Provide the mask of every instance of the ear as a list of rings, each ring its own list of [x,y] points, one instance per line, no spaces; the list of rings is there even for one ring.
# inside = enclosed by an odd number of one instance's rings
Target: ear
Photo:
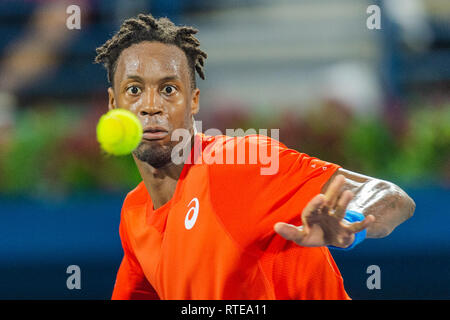
[[[191,106],[191,115],[197,114],[199,110],[199,104],[200,90],[197,88],[195,88],[192,93]]]
[[[116,108],[114,92],[112,87],[109,87],[107,91],[108,91],[108,109],[111,110]]]

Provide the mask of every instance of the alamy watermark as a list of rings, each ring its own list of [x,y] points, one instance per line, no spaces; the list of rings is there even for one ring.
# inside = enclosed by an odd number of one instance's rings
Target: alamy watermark
[[[71,275],[66,279],[66,287],[70,290],[77,289],[81,289],[81,270],[79,266],[77,265],[71,265],[67,267],[66,272],[66,273]]]
[[[77,5],[71,5],[66,8],[66,12],[69,16],[66,19],[66,27],[70,30],[76,29],[79,30],[81,29],[81,10],[79,6]]]
[[[180,141],[172,150],[171,159],[174,164],[191,163],[192,160],[196,163],[215,164],[257,164],[261,165],[260,172],[261,175],[273,175],[277,173],[279,168],[279,153],[277,143],[267,143],[268,139],[266,137],[279,141],[279,129],[270,129],[270,137],[268,129],[260,129],[257,131],[254,129],[226,129],[225,135],[230,137],[256,135],[250,143],[245,143],[245,141],[240,141],[237,145],[238,139],[229,139],[226,143],[226,148],[208,149],[208,145],[203,152],[201,146],[193,145],[193,159],[186,157],[192,150],[191,141],[191,132],[183,128],[175,129],[171,136],[171,141]],[[210,136],[220,135],[224,134],[218,129],[212,128],[205,131],[205,135]],[[202,121],[195,121],[195,132],[202,131]],[[200,141],[195,140],[194,144]]]
[[[367,267],[366,272],[368,274],[372,274],[367,278],[366,285],[369,290],[377,289],[381,289],[381,270],[379,266],[377,265],[371,265]]]
[[[371,15],[366,19],[366,25],[369,30],[372,30],[377,29],[377,30],[381,29],[381,10],[379,6],[377,5],[371,5],[367,7],[366,12],[366,13]]]

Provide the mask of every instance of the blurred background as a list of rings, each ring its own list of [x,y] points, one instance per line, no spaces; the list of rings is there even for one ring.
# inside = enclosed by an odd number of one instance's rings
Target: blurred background
[[[116,158],[102,156],[95,138],[95,125],[107,108],[106,73],[100,65],[94,64],[95,50],[115,33],[124,19],[142,13],[151,13],[156,17],[167,16],[178,24],[192,25],[200,30],[198,34],[202,49],[207,52],[206,81],[199,80],[201,112],[195,119],[203,121],[203,129],[250,128],[280,128],[280,140],[289,147],[360,173],[391,181],[403,188],[416,202],[416,214],[385,239],[367,240],[351,252],[332,252],[343,276],[348,293],[353,299],[450,299],[450,293],[450,43],[450,2],[446,0],[339,0],[233,0],[211,1],[204,0],[68,1],[0,1],[0,299],[109,299],[122,255],[118,229],[121,206],[126,194],[141,181],[131,156]],[[381,272],[381,288],[370,290],[366,284],[369,265],[379,265]],[[66,284],[70,264],[81,268],[81,289],[68,290]],[[65,23],[74,12],[66,9],[71,5],[80,6],[80,29],[69,29]],[[380,7],[381,29],[369,29],[375,19],[369,5]]]

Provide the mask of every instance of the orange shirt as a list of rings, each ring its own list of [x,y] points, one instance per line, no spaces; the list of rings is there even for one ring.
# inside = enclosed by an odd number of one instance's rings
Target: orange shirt
[[[112,298],[119,299],[349,299],[343,285],[343,279],[327,247],[302,247],[284,239],[273,231],[273,225],[280,221],[301,225],[301,211],[339,167],[288,148],[278,141],[259,135],[240,137],[217,136],[213,137],[197,134],[198,149],[193,148],[190,157],[192,164],[185,163],[172,199],[156,210],[143,182],[128,194],[124,202],[121,215],[120,234],[124,252],[124,256],[118,272]],[[246,164],[229,164],[226,160],[226,153],[234,152],[236,157],[238,148],[243,145],[249,150],[254,146],[269,146],[278,156],[279,162],[277,174],[261,175],[261,168],[268,165],[259,161],[250,163],[248,154]],[[223,156],[224,164],[201,161],[209,156],[217,159]]]

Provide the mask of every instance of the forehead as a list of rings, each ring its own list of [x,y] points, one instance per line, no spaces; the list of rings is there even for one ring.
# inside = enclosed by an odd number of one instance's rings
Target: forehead
[[[174,45],[165,44],[160,42],[153,42],[145,41],[133,45],[123,50],[118,59],[114,78],[114,82],[123,80],[132,75],[138,75],[145,78],[153,79],[162,78],[169,75],[172,76],[174,75],[183,80],[188,80],[188,64],[186,56],[181,49]]]

